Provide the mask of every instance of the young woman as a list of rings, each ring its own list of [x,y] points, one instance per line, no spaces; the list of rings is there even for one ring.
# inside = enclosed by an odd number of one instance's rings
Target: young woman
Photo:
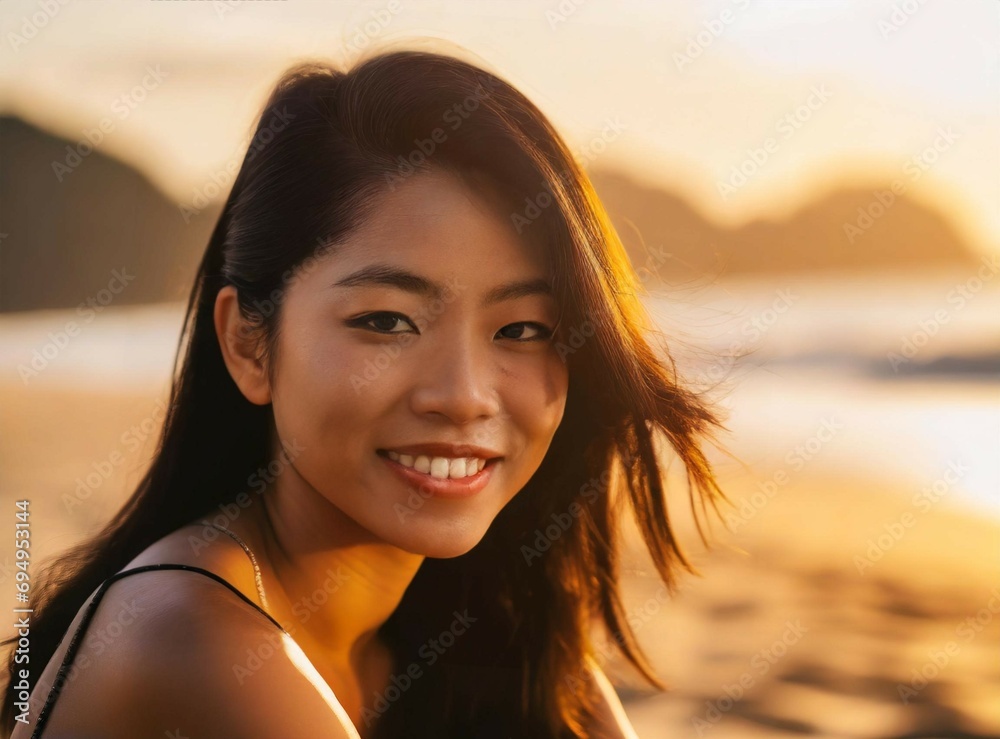
[[[131,499],[97,537],[73,549],[46,572],[32,621],[29,677],[12,658],[2,723],[15,739],[43,736],[338,737],[635,737],[595,657],[594,620],[653,685],[661,686],[637,645],[618,591],[619,517],[626,502],[666,585],[688,564],[670,529],[654,442],[663,435],[686,467],[693,505],[723,498],[701,448],[719,422],[704,401],[678,383],[650,341],[656,332],[638,300],[639,281],[583,170],[544,115],[508,82],[459,58],[418,51],[396,51],[372,57],[347,72],[312,62],[285,73],[269,99],[199,268],[182,333],[183,351],[156,457]]]

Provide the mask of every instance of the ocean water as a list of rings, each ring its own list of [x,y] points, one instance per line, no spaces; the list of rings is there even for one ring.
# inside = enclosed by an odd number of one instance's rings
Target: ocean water
[[[844,276],[825,279],[790,277],[656,291],[646,302],[682,372],[710,393],[729,414],[730,448],[766,480],[771,471],[857,473],[906,485],[927,500],[953,502],[1000,518],[1000,277],[983,279],[980,271],[870,277]]]

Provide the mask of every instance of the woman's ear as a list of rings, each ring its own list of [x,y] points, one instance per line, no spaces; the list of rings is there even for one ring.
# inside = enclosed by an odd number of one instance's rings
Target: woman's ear
[[[214,307],[214,322],[217,336],[224,361],[231,376],[243,395],[252,403],[259,405],[265,405],[271,402],[271,394],[266,368],[257,353],[257,333],[249,323],[240,313],[236,288],[230,284],[222,288],[217,295]]]

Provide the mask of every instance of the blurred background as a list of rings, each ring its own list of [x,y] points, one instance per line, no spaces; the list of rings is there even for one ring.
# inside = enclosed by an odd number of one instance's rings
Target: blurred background
[[[96,531],[132,491],[155,449],[183,314],[182,304],[267,92],[287,65],[307,57],[350,63],[377,48],[405,45],[448,51],[457,45],[525,92],[562,131],[612,214],[682,375],[716,399],[730,429],[712,455],[732,504],[712,528],[713,546],[705,549],[692,528],[675,464],[669,501],[699,572],[669,598],[634,542],[624,579],[633,628],[670,691],[653,692],[609,651],[606,665],[640,737],[1000,737],[1000,5],[994,0],[886,0],[517,1],[209,2],[2,0],[0,14],[0,501],[13,529],[15,499],[31,500],[34,565]],[[14,603],[13,535],[0,538],[0,593]]]

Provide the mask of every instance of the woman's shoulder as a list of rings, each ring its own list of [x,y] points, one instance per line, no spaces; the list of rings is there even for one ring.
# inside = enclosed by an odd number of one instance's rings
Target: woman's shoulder
[[[152,587],[151,573],[162,574],[161,578],[153,578],[158,582],[170,582],[170,587],[164,592],[159,584],[154,588],[178,598],[204,598],[206,590],[216,597],[240,603],[270,621],[273,627],[280,628],[275,622],[264,616],[265,608],[258,591],[254,564],[245,550],[232,536],[199,522],[192,522],[176,529],[152,543],[125,565],[115,576],[116,582],[130,583],[119,587],[119,593],[132,589],[143,591]]]
[[[252,566],[248,556],[232,538],[216,529],[196,522],[192,522],[175,529],[149,545],[122,568],[121,572],[138,567],[155,564],[181,564],[200,567],[231,578],[241,584],[245,584],[247,572],[251,574],[249,581],[253,593]]]
[[[322,736],[351,737],[323,692],[298,661],[299,650],[286,633],[217,580],[197,573],[175,569],[152,569],[121,577],[106,587],[79,642],[73,662],[55,702],[44,736],[64,730],[98,732],[102,736],[170,735],[177,730],[183,735],[264,737],[313,733],[318,726]],[[237,585],[248,598],[254,594],[252,566],[248,583],[237,562],[219,546],[195,554],[187,538],[193,529],[181,529],[151,545],[119,572],[147,565],[178,564],[199,567]],[[32,702],[35,715],[53,683],[71,634],[81,626],[85,604],[41,678]]]

